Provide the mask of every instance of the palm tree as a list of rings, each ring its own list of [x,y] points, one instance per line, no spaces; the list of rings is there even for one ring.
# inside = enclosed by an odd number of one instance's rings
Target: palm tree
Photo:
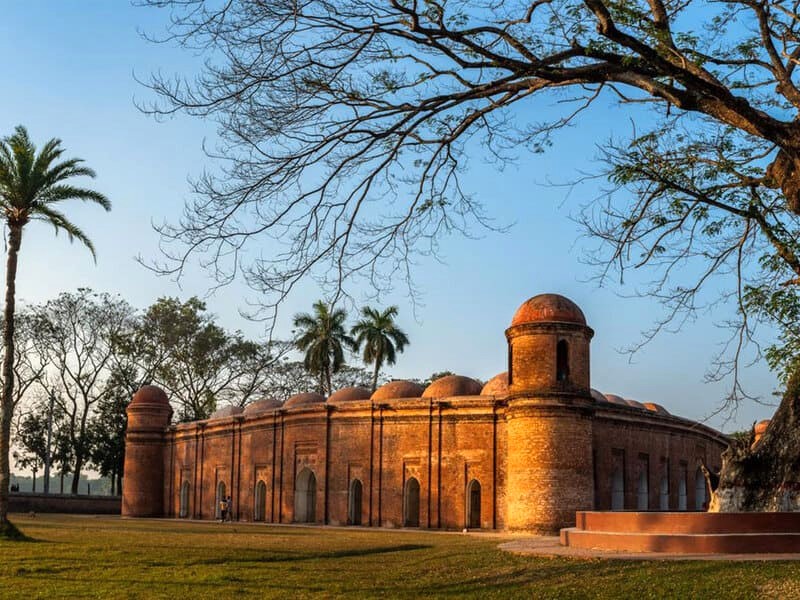
[[[363,360],[365,364],[374,364],[372,389],[375,390],[380,369],[385,362],[390,365],[395,364],[397,352],[402,353],[409,340],[406,334],[395,325],[394,319],[398,313],[398,306],[390,306],[382,312],[370,307],[362,308],[362,319],[353,326],[351,333],[355,338],[358,349],[363,346]]]
[[[298,349],[305,352],[304,365],[307,370],[319,378],[320,390],[323,394],[331,394],[331,376],[338,371],[345,364],[344,357],[344,347],[355,349],[355,342],[347,333],[344,326],[347,315],[343,309],[331,309],[321,300],[313,304],[313,314],[303,313],[294,315],[294,326],[298,332],[295,339],[295,344]]]
[[[59,139],[51,139],[38,152],[24,127],[17,126],[13,135],[0,140],[0,205],[8,232],[6,272],[6,287],[3,328],[3,357],[2,372],[3,388],[0,409],[0,537],[4,534],[12,535],[15,530],[8,521],[8,512],[10,428],[13,411],[14,373],[13,368],[14,348],[15,284],[19,251],[24,227],[32,220],[44,221],[54,227],[56,232],[64,231],[71,242],[77,240],[86,246],[95,258],[95,250],[89,238],[58,209],[60,203],[69,200],[80,200],[98,204],[107,211],[112,207],[110,202],[102,193],[68,184],[67,180],[80,176],[95,177],[94,171],[83,165],[81,159],[73,158],[58,162],[64,150]]]

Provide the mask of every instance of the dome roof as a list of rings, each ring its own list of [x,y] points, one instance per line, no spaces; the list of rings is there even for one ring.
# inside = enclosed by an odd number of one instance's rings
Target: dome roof
[[[515,314],[511,322],[511,327],[526,323],[539,322],[566,322],[586,325],[585,317],[581,310],[574,302],[563,296],[556,294],[541,294],[531,298],[521,305]]]
[[[491,379],[484,385],[480,393],[482,395],[503,396],[507,396],[509,392],[508,376],[508,372],[502,372]]]
[[[482,388],[481,384],[474,379],[468,377],[456,375],[447,375],[434,381],[426,388],[422,394],[422,398],[442,398],[458,396],[480,395]]]
[[[282,406],[282,403],[277,399],[266,397],[250,403],[244,409],[244,415],[253,415],[271,411]]]
[[[218,409],[211,414],[210,419],[217,419],[229,417],[243,413],[244,409],[241,407],[233,405],[229,405]]]
[[[328,398],[327,402],[330,404],[353,401],[366,400],[370,399],[372,393],[367,388],[361,387],[345,387],[335,392]]]
[[[623,405],[628,406],[627,402],[621,397],[617,395],[611,394],[605,394],[605,398],[609,403]]]
[[[670,414],[664,407],[657,403],[645,402],[644,407],[648,410],[661,414],[669,415]]]
[[[645,406],[641,403],[635,400],[629,399],[625,399],[624,402],[629,406],[640,409],[645,410],[647,410]]]
[[[144,385],[135,393],[130,404],[156,404],[169,406],[168,398],[165,392],[160,387],[152,385]]]
[[[591,396],[594,401],[604,403],[609,402],[606,397],[602,393],[595,389],[593,387],[590,391]]]
[[[288,408],[291,407],[299,407],[326,402],[324,396],[314,392],[308,392],[306,393],[300,393],[292,396],[285,402],[283,406]]]
[[[395,380],[387,383],[380,387],[372,394],[371,399],[380,401],[401,398],[417,398],[421,397],[424,390],[424,386],[414,382],[403,380]]]

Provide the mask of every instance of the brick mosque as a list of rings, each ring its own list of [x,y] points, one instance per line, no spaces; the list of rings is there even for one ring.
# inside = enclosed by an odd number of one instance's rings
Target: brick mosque
[[[702,424],[670,414],[664,407],[600,393],[590,387],[590,342],[594,334],[577,304],[562,296],[544,293],[521,304],[505,333],[508,343],[508,369],[483,385],[468,377],[448,375],[425,387],[409,381],[392,381],[372,392],[360,387],[338,390],[327,398],[315,393],[297,394],[283,403],[266,397],[243,408],[225,407],[207,420],[170,425],[172,410],[165,393],[154,385],[141,388],[129,405],[122,516],[217,519],[220,498],[231,497],[232,518],[245,521],[455,529],[493,529],[550,532],[573,524],[577,510],[703,510],[709,494],[699,464],[718,468],[727,437]]]

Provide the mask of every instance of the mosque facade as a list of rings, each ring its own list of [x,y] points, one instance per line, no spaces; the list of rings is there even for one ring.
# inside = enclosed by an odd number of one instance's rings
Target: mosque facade
[[[268,398],[251,403],[244,410],[228,406],[203,421],[170,425],[172,410],[165,392],[154,386],[142,387],[129,405],[122,512],[127,517],[219,518],[219,501],[230,496],[232,518],[245,521],[391,527],[518,530],[549,532],[574,524],[576,510],[704,510],[709,495],[699,464],[717,469],[728,438],[705,425],[671,414],[659,404],[641,403],[591,389],[590,383],[590,344],[593,334],[580,308],[564,296],[545,294],[531,298],[518,309],[505,333],[508,343],[508,370],[483,385],[472,378],[448,375],[424,387],[410,381],[392,381],[372,392],[363,388],[345,388],[325,398],[315,393],[299,394],[282,403]]]

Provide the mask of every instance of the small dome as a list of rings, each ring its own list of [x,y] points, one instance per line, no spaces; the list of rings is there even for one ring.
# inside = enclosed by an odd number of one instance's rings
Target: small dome
[[[635,400],[629,399],[625,399],[624,402],[629,406],[640,409],[645,410],[647,410],[645,406],[641,403]]]
[[[387,383],[380,387],[372,394],[371,399],[381,401],[402,398],[417,398],[421,397],[424,391],[424,387],[420,384],[404,380],[395,380]]]
[[[228,405],[216,410],[211,414],[210,419],[219,419],[229,417],[243,413],[244,409],[241,407],[233,405]]]
[[[502,372],[491,379],[484,385],[480,393],[481,395],[502,397],[509,395],[508,372]]]
[[[590,391],[592,399],[596,401],[596,402],[607,403],[608,401],[606,397],[600,392],[593,388]]]
[[[266,397],[250,403],[244,409],[244,415],[248,416],[266,412],[269,412],[282,406],[282,403],[277,399]]]
[[[647,402],[643,404],[646,409],[650,411],[655,412],[659,414],[668,415],[670,414],[664,407],[655,403]]]
[[[301,393],[294,395],[287,400],[283,406],[288,408],[291,407],[299,407],[326,402],[324,396],[314,392],[308,392],[306,393]]]
[[[581,310],[574,302],[563,296],[556,294],[542,294],[531,298],[521,305],[512,319],[511,327],[527,323],[538,322],[565,322],[586,325],[585,317]]]
[[[353,401],[366,400],[370,399],[371,391],[363,387],[346,387],[335,392],[328,398],[327,403],[332,404]]]
[[[605,398],[609,403],[627,406],[627,402],[621,397],[617,395],[611,394],[605,394]]]
[[[156,404],[169,406],[168,398],[165,392],[160,387],[152,385],[144,385],[135,393],[130,404]]]
[[[422,398],[444,398],[458,396],[480,395],[482,388],[481,384],[474,379],[468,377],[456,375],[447,375],[436,380],[427,387],[422,394]]]

